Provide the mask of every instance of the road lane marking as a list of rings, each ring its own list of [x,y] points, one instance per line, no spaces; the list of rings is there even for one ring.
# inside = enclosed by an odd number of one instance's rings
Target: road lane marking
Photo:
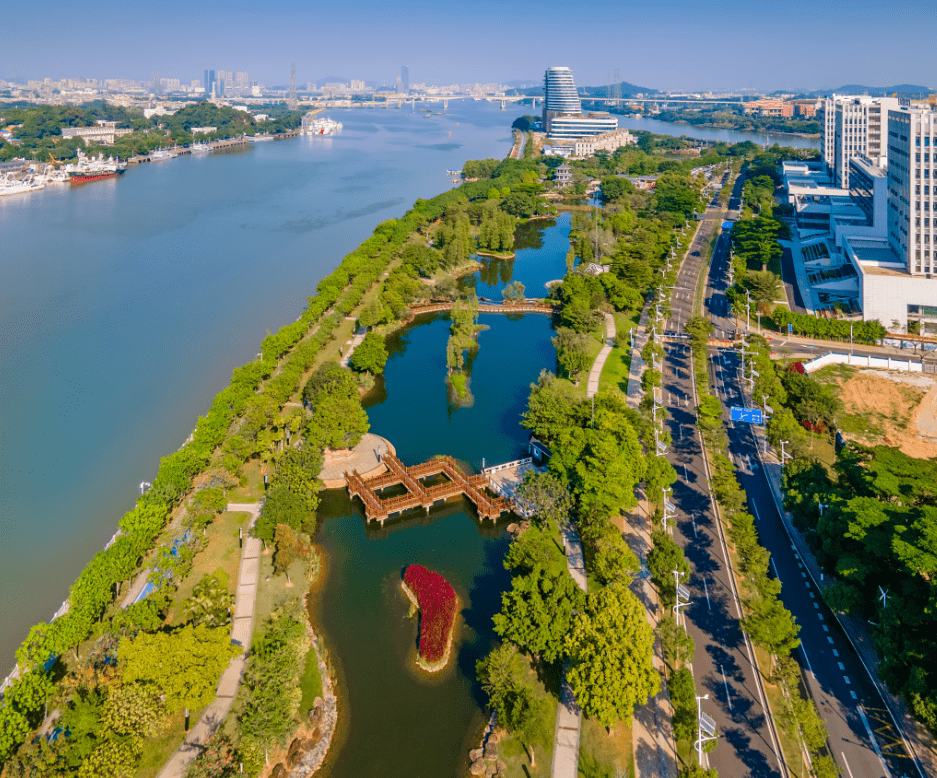
[[[870,726],[864,710],[862,706],[858,704],[857,710],[870,738],[871,743],[876,754],[880,760],[883,769],[887,778],[891,778],[891,774],[885,762],[877,740]],[[848,684],[850,679],[846,678]]]
[[[722,673],[725,687],[726,691],[727,701],[730,711],[732,710],[732,706],[729,689],[724,671],[722,664],[720,664],[720,669]]]
[[[711,612],[711,605],[710,598],[708,590],[707,579],[704,577],[703,581],[704,585],[704,589],[707,601],[708,608]]]
[[[833,656],[839,658],[839,654],[838,650],[834,649],[832,650]]]
[[[845,670],[844,664],[841,662],[839,662],[837,663],[840,670],[843,671]]]
[[[855,691],[851,690],[850,689],[850,694],[853,699],[857,701],[858,697]]]
[[[814,607],[818,610],[820,609],[820,606],[818,602],[814,601],[813,603]]]
[[[812,666],[808,657],[805,649],[802,642],[800,645],[805,661],[810,672],[814,675],[814,671],[812,670]]]
[[[844,679],[847,685],[851,685],[851,681],[849,677],[848,676],[844,676]]]
[[[850,768],[847,760],[846,759],[844,752],[841,752],[842,759],[850,778],[854,778],[854,776]]]
[[[834,644],[834,639],[830,636],[828,636],[828,640],[830,644]]]
[[[825,632],[829,632],[829,629],[827,625],[825,624],[821,624],[822,627]],[[832,640],[831,641],[832,643]]]
[[[815,599],[815,595],[812,591],[808,591],[808,594],[811,599]]]

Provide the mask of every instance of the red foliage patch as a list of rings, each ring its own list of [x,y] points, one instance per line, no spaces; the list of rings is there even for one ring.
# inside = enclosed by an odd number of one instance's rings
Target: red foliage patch
[[[802,374],[806,374],[806,371],[804,367],[802,362],[799,361],[791,363],[788,367],[788,371],[792,372],[796,372]]]
[[[421,612],[419,651],[424,660],[431,663],[442,660],[454,622],[456,605],[456,595],[450,584],[440,575],[419,565],[410,565],[406,570],[404,576],[405,583],[416,596]]]

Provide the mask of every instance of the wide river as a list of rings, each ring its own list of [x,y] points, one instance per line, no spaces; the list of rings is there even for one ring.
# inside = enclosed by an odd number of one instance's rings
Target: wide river
[[[180,446],[232,370],[255,355],[261,337],[297,317],[315,286],[380,220],[400,216],[418,197],[429,197],[449,186],[445,170],[458,169],[467,158],[504,157],[511,143],[508,126],[525,109],[503,112],[494,104],[451,101],[447,114],[428,117],[410,110],[334,110],[330,115],[344,124],[342,135],[256,144],[242,151],[179,159],[132,169],[120,179],[0,199],[0,677],[32,622],[48,619],[66,595],[70,582],[113,533],[119,516],[133,504],[139,482],[153,478],[160,457]],[[371,407],[372,428],[395,439],[398,450],[408,461],[443,450],[476,465],[511,455],[523,442],[515,419],[526,383],[537,377],[543,352],[529,361],[493,345],[500,336],[549,347],[546,321],[532,316],[522,322],[488,322],[471,383],[477,405],[444,413],[452,418],[433,435],[421,436],[425,413],[408,421],[412,441],[403,441],[382,415],[386,403]],[[399,341],[445,340],[442,321],[414,328]],[[478,284],[479,294],[494,297],[509,269],[495,265]],[[529,295],[545,281],[563,274],[563,264],[525,275]],[[485,395],[487,383],[512,373],[508,399]],[[686,126],[636,121],[634,127],[680,135],[694,132]],[[386,391],[406,385],[394,378],[395,359],[390,360]],[[425,377],[446,398],[441,372]],[[560,228],[547,231],[546,243],[563,242]],[[729,140],[759,139],[751,134],[733,133]],[[324,538],[335,536],[328,520],[323,527]],[[432,409],[432,424],[439,424],[441,409]]]

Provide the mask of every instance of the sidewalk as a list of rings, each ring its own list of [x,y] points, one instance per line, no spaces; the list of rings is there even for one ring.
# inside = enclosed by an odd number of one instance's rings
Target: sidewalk
[[[566,679],[565,668],[559,701],[551,770],[551,778],[578,778],[578,760],[582,713],[574,694]],[[587,583],[584,565],[584,553],[579,534],[573,526],[567,525],[563,533],[568,569],[575,582],[583,592],[587,592]]]
[[[604,314],[605,322],[606,336],[605,343],[598,354],[590,371],[587,383],[587,398],[591,397],[598,393],[601,374],[605,364],[613,348],[616,335],[616,328],[614,316],[607,312]]]
[[[176,751],[159,774],[159,778],[184,778],[189,766],[202,751],[206,743],[216,732],[230,711],[239,687],[251,641],[262,544],[259,539],[247,535],[244,539],[236,593],[234,618],[232,624],[232,642],[244,648],[244,653],[232,659],[219,680],[215,700],[208,706],[199,720],[190,730],[183,743]],[[252,528],[260,512],[261,503],[236,504],[230,502],[225,510],[251,512],[248,529]]]

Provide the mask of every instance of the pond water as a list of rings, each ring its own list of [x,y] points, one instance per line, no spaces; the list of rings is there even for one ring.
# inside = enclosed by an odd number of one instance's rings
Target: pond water
[[[549,291],[546,285],[549,281],[562,279],[566,272],[566,255],[569,248],[569,235],[571,227],[571,212],[561,212],[556,219],[532,220],[518,226],[515,233],[515,259],[509,260],[479,257],[483,268],[463,281],[469,286],[474,285],[477,296],[497,302],[502,300],[501,292],[505,286],[513,281],[520,281],[525,287],[525,296],[534,298],[545,297]]]
[[[322,634],[339,676],[340,730],[329,757],[328,774],[336,778],[446,777],[463,775],[468,766],[467,751],[476,745],[486,719],[484,700],[475,681],[475,664],[495,641],[491,618],[500,608],[500,596],[511,580],[502,563],[508,544],[503,522],[479,521],[472,505],[457,499],[428,513],[414,511],[384,525],[366,524],[359,501],[350,501],[342,489],[323,495],[316,541],[327,557],[328,575],[311,608],[312,622]],[[388,338],[389,357],[384,376],[365,401],[372,431],[390,439],[405,464],[417,464],[436,454],[450,454],[473,470],[524,455],[529,434],[519,425],[531,384],[544,368],[555,370],[555,352],[550,341],[553,332],[548,316],[482,314],[478,348],[471,360],[470,405],[454,405],[447,382],[446,351],[450,320],[444,315],[425,316]],[[431,675],[416,670],[417,620],[408,616],[408,602],[399,588],[404,568],[416,562],[442,574],[455,588],[462,606],[454,658],[442,673]],[[564,229],[560,224],[546,231],[541,250],[525,250],[532,273],[521,272],[520,255],[514,278],[559,277],[546,272]]]

